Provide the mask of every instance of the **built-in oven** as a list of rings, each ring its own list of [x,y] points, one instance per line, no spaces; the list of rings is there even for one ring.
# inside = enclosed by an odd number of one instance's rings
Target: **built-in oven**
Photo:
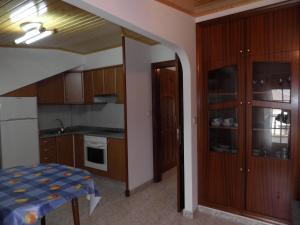
[[[85,135],[84,138],[84,165],[87,167],[96,169],[104,171],[107,171],[107,138],[94,136]]]

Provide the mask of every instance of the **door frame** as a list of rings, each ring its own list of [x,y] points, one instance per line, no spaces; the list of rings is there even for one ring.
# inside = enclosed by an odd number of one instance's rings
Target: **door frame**
[[[160,62],[151,64],[152,93],[152,109],[153,119],[152,117],[153,125],[153,166],[154,182],[160,182],[162,179],[162,167],[160,163],[160,159],[159,142],[158,143],[159,136],[158,136],[160,128],[158,122],[158,109],[159,111],[158,102],[158,98],[157,81],[156,70],[159,69],[169,67],[176,67],[177,77],[175,84],[177,85],[176,101],[178,102],[178,116],[179,114],[178,122],[180,143],[179,144],[179,151],[176,152],[177,183],[177,211],[180,212],[184,209],[184,150],[183,137],[184,133],[183,128],[183,78],[182,69],[179,57],[176,55],[174,60]]]

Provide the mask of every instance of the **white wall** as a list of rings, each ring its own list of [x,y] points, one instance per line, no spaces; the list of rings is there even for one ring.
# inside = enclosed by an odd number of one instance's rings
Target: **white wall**
[[[85,70],[97,68],[107,67],[110,66],[123,64],[122,47],[118,47],[116,48],[115,48],[98,52],[86,55],[85,56],[84,62],[85,62],[83,67],[84,69]]]
[[[38,81],[46,78],[50,76],[54,75],[81,65],[83,63],[81,55],[57,50],[30,49],[12,48],[0,48],[0,66],[1,70],[0,75],[0,95],[19,88]]]
[[[174,60],[176,52],[167,47],[163,45],[159,44],[151,47],[151,62],[153,63],[165,61]]]
[[[126,74],[127,108],[128,156],[128,165],[129,187],[129,191],[152,179],[153,177],[153,160],[152,137],[152,116],[151,108],[152,110],[151,75],[151,47],[131,39],[126,38],[125,44],[126,54]]]
[[[185,189],[185,212],[191,215],[198,205],[197,168],[197,128],[196,124],[197,120],[197,113],[196,108],[197,104],[196,97],[196,27],[193,17],[165,5],[159,2],[150,0],[111,0],[107,1],[91,0],[63,0],[69,3],[95,14],[114,23],[151,38],[169,47],[177,52],[181,60],[183,71],[183,87],[184,109],[184,129],[185,133],[184,137]]]

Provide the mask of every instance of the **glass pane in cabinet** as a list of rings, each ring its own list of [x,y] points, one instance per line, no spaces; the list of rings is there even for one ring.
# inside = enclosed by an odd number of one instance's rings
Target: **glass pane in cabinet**
[[[223,152],[227,153],[236,154],[238,151],[238,114],[236,109],[226,109],[224,110],[213,110],[209,111],[209,150],[216,152]]]
[[[279,102],[289,103],[291,100],[291,72],[290,63],[270,62],[253,62],[253,78],[252,82],[253,90],[253,99],[256,100],[272,101]]]
[[[228,66],[218,69],[209,71],[208,74],[208,103],[222,103],[222,102],[235,100],[237,99],[238,89],[237,81],[238,71],[237,66],[232,65],[234,66]]]
[[[267,157],[285,160],[290,158],[290,122],[291,114],[289,110],[276,109],[270,108],[262,108],[254,107],[252,113],[253,113],[252,122],[252,155],[255,156]]]

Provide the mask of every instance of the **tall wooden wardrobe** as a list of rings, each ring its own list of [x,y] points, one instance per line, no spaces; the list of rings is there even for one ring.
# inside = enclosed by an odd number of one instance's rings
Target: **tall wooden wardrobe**
[[[300,179],[299,172],[299,143],[298,123],[299,80],[300,8],[299,4],[289,4],[274,8],[261,9],[257,11],[234,15],[197,24],[198,102],[198,146],[199,204],[266,220],[270,219],[287,223],[290,219],[291,201],[298,197]]]

